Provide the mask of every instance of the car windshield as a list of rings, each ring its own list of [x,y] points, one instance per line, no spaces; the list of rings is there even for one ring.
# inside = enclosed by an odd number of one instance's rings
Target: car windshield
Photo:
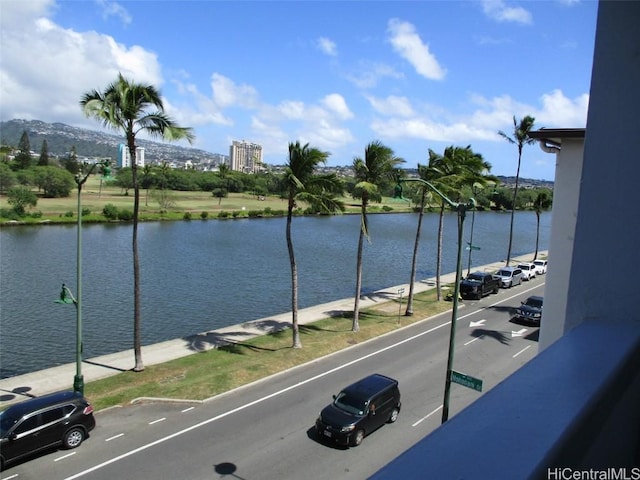
[[[466,278],[469,280],[483,281],[482,280],[482,276],[477,274],[473,274],[473,273]]]
[[[518,267],[525,270],[529,270],[531,267],[528,265],[521,265]]]
[[[340,409],[352,414],[362,416],[366,410],[366,401],[364,401],[360,398],[356,397],[345,392],[342,392],[335,397],[334,405]]]
[[[497,273],[498,276],[506,277],[510,277],[511,276],[511,272],[507,270],[499,270]]]
[[[542,299],[533,298],[529,298],[525,301],[525,305],[532,307],[538,308],[542,308],[543,304],[543,303]]]

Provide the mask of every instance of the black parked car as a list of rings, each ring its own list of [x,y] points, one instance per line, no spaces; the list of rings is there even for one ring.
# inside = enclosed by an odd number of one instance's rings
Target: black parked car
[[[92,406],[80,393],[66,391],[34,398],[11,406],[0,413],[0,467],[45,449],[58,446],[71,449],[79,446],[88,436],[89,431],[95,427],[95,420]]]
[[[521,303],[521,306],[516,309],[516,319],[522,320],[536,325],[540,325],[543,303],[543,297],[539,296],[531,296]]]
[[[343,389],[338,395],[334,395],[334,401],[322,410],[315,424],[316,431],[319,436],[343,445],[359,446],[365,436],[388,422],[392,423],[396,421],[401,408],[400,395],[397,380],[378,374],[373,374]]]

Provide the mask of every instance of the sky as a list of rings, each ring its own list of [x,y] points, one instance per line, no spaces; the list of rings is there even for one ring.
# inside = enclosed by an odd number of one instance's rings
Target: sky
[[[500,130],[513,135],[513,117],[535,116],[534,129],[586,127],[597,12],[596,0],[345,1],[341,0],[306,1],[122,0],[0,0],[0,120],[25,119],[103,130],[99,123],[84,116],[78,103],[85,92],[105,89],[120,73],[136,83],[153,85],[160,90],[167,114],[180,126],[191,127],[196,137],[192,147],[228,155],[232,140],[245,140],[262,145],[265,164],[285,165],[289,143],[299,141],[330,153],[327,166],[351,165],[355,157],[363,157],[366,144],[379,140],[406,161],[406,168],[428,163],[429,149],[441,154],[447,146],[469,146],[492,165],[492,175],[515,176],[517,165],[517,148],[496,134]],[[520,175],[525,178],[554,180],[556,158],[533,144],[524,148]]]

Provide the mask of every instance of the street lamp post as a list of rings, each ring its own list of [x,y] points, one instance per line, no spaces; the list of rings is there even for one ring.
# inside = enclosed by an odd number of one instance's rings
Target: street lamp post
[[[475,201],[472,197],[468,203],[462,203],[454,202],[441,192],[437,188],[427,181],[420,178],[400,178],[396,187],[396,194],[402,192],[401,182],[415,181],[426,185],[442,198],[448,205],[456,210],[458,214],[458,227],[457,250],[456,270],[451,321],[448,356],[443,404],[442,423],[448,420],[451,383],[455,344],[455,339],[459,293],[462,273],[462,249],[464,226],[464,222],[467,210],[475,207]]]
[[[77,231],[76,272],[76,298],[63,282],[60,299],[55,302],[67,304],[72,303],[76,306],[76,373],[74,377],[73,390],[82,394],[84,393],[84,380],[82,372],[83,335],[82,330],[82,227],[82,218],[81,195],[82,187],[96,167],[108,168],[109,161],[93,163],[86,175],[82,176],[80,172],[75,176],[75,180],[77,187]]]

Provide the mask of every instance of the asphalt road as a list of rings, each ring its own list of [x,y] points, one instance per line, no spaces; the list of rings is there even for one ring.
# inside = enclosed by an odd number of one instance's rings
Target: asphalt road
[[[96,413],[98,426],[82,446],[74,450],[56,450],[17,465],[2,473],[2,479],[167,479],[206,480],[224,478],[237,480],[366,478],[440,425],[451,314],[446,313],[417,324],[199,404],[157,403],[116,408]],[[513,309],[529,295],[544,293],[544,276],[478,301],[461,301],[457,324],[454,369],[483,380],[483,393],[455,384],[451,385],[450,418],[524,364],[537,354],[537,328],[512,323]],[[318,440],[312,429],[317,414],[340,388],[374,372],[385,374],[399,380],[402,397],[402,410],[396,423],[386,425],[366,438],[361,446],[354,448],[337,447]],[[472,445],[461,445],[461,454]]]

